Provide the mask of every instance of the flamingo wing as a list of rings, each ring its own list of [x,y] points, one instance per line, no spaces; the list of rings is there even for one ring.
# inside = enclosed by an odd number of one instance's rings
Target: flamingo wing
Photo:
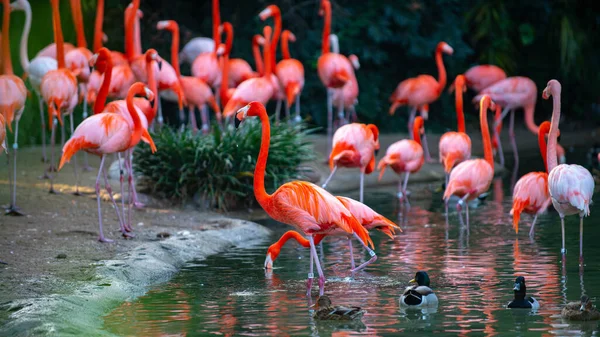
[[[574,164],[561,164],[554,168],[550,173],[548,177],[548,181],[549,191],[552,199],[560,204],[569,204],[576,208],[579,212],[583,212],[586,216],[590,214],[589,206],[595,185],[594,180],[590,172],[582,166]]]
[[[390,220],[376,212],[366,205],[351,198],[340,196],[335,196],[365,228],[370,229],[376,228],[381,230],[392,238],[396,228],[402,232],[401,228]],[[389,230],[385,230],[386,227]]]

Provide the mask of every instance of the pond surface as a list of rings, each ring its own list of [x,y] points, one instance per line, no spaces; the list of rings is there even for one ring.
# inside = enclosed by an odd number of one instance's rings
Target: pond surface
[[[438,184],[413,186],[412,206],[408,212],[401,212],[392,189],[369,190],[365,202],[379,212],[400,224],[404,231],[392,240],[378,232],[372,233],[379,260],[351,278],[347,241],[341,238],[328,238],[324,241],[325,289],[335,303],[360,306],[368,311],[360,323],[352,324],[313,321],[306,296],[309,251],[291,240],[282,250],[273,270],[268,272],[263,269],[266,250],[289,226],[268,222],[274,233],[255,248],[237,248],[201,261],[192,261],[169,283],[157,287],[133,302],[123,304],[105,317],[105,330],[121,336],[201,336],[210,335],[241,336],[331,336],[391,336],[395,335],[482,336],[561,336],[598,335],[597,322],[570,323],[560,318],[561,307],[568,301],[575,301],[584,293],[597,302],[600,292],[600,245],[593,244],[600,241],[600,208],[597,203],[592,205],[591,214],[584,222],[584,245],[585,265],[582,271],[578,265],[579,226],[577,217],[568,217],[566,225],[567,258],[563,265],[560,253],[561,244],[560,219],[553,209],[539,218],[533,241],[528,238],[531,217],[523,214],[519,235],[514,233],[509,212],[511,207],[510,174],[503,178],[496,178],[487,199],[476,208],[471,208],[471,228],[461,226],[455,212],[451,212],[446,223]],[[417,270],[426,270],[439,299],[437,311],[427,313],[416,310],[404,311],[399,305],[399,296]],[[537,298],[542,307],[536,312],[523,309],[507,310],[506,305],[513,297],[512,289],[515,276],[525,276],[528,294]],[[356,242],[353,250],[358,261],[366,261],[368,256]],[[532,155],[530,160],[524,157],[522,163],[542,161]],[[312,302],[319,291],[315,282]],[[540,164],[530,164],[536,171],[542,168]],[[518,175],[530,171],[522,167]]]

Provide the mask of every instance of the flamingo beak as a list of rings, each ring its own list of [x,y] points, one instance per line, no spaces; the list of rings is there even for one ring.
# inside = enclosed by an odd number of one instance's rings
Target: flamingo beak
[[[264,268],[268,270],[269,269],[273,269],[273,262],[270,253],[268,253],[265,260],[264,264]]]
[[[161,71],[162,65],[162,61],[160,60],[157,62],[159,71]]]

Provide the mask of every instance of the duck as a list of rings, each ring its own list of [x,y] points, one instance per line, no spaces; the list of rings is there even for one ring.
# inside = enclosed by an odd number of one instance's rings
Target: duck
[[[348,307],[344,306],[337,306],[333,307],[331,300],[328,295],[322,295],[317,298],[317,303],[310,307],[315,307],[315,311],[313,314],[313,318],[318,320],[339,321],[349,321],[360,320],[367,311],[355,306]]]
[[[430,307],[438,305],[438,298],[430,287],[430,279],[428,275],[425,271],[417,271],[413,280],[408,281],[411,283],[415,283],[417,284],[406,288],[400,299],[401,305],[405,306],[418,308],[423,307]]]
[[[573,302],[569,303],[562,309],[561,316],[566,319],[576,321],[589,321],[596,320],[600,319],[600,313],[592,303],[587,295],[582,295],[580,301],[581,302]]]
[[[515,280],[513,291],[514,291],[514,298],[507,306],[507,308],[518,308],[539,309],[540,305],[538,301],[533,297],[526,297],[526,289],[525,278],[522,276],[518,276]]]

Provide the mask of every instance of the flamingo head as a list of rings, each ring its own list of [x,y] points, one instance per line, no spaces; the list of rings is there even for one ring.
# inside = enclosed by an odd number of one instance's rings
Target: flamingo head
[[[102,41],[103,43],[107,43],[109,39],[108,38],[107,34],[103,33],[102,36]]]
[[[359,57],[353,54],[348,57],[354,68],[357,70],[360,68]]]
[[[258,14],[260,15],[259,16],[262,21],[264,21],[268,18],[275,15],[280,14],[280,11],[278,6],[276,5],[270,5]]]
[[[560,96],[561,90],[561,84],[557,80],[553,79],[547,83],[547,87],[543,90],[542,97],[545,99],[549,99],[549,97],[553,95]]]
[[[163,21],[159,21],[156,26],[157,29],[160,30],[169,29],[167,28],[171,27],[174,22],[173,20],[161,20]]]
[[[453,54],[453,49],[450,45],[443,41],[438,43],[437,48],[439,50],[446,54],[451,55]]]
[[[152,104],[155,98],[155,96],[153,92],[146,86],[144,86],[144,90],[145,94],[147,100]]]
[[[218,47],[216,52],[217,56],[221,56],[225,54],[226,52],[226,45],[221,43]]]
[[[109,62],[112,67],[112,60],[110,51],[107,48],[103,47],[89,59],[88,64],[90,68],[96,68],[100,73],[104,73],[107,69]],[[90,73],[93,71],[90,69]]]
[[[286,30],[281,34],[286,34],[287,36],[288,41],[292,42],[296,42],[296,39],[295,34],[293,34],[290,30]]]
[[[13,11],[17,10],[24,11],[28,8],[30,9],[30,5],[28,1],[26,0],[16,0],[11,3],[10,4],[10,10]]]

